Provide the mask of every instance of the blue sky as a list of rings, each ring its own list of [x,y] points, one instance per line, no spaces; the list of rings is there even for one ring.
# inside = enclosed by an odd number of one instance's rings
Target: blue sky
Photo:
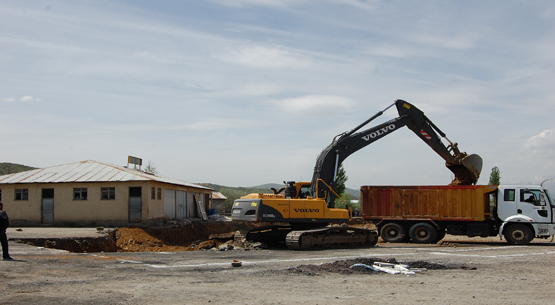
[[[434,1],[282,0],[132,1],[3,1],[0,8],[0,109],[1,161],[44,167],[90,159],[125,166],[128,154],[153,163],[160,175],[192,182],[208,182],[231,186],[249,186],[286,180],[310,180],[317,155],[338,134],[351,129],[400,98],[420,108],[463,151],[481,155],[485,164],[479,183],[487,184],[492,166],[499,166],[502,183],[543,180],[555,174],[555,1]],[[453,179],[443,160],[406,127],[363,149],[344,162],[350,189],[365,185],[447,184]],[[392,108],[370,126],[398,116]]]

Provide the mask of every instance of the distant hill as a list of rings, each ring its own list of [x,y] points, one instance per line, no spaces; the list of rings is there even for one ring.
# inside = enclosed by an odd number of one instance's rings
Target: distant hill
[[[37,168],[29,166],[19,164],[9,163],[0,163],[0,175],[3,175],[16,173],[31,170],[37,169]]]
[[[248,187],[230,187],[207,183],[195,183],[212,189],[213,189],[223,194],[226,198],[226,210],[230,210],[232,205],[235,200],[243,196],[247,195],[251,193],[272,193],[272,190],[270,188]]]
[[[285,186],[282,184],[269,183],[267,184],[260,185],[258,186],[253,186],[249,188],[258,189],[268,189],[268,190],[272,188],[278,189]],[[360,190],[351,189],[346,187],[345,192],[350,195],[352,200],[358,200],[360,196]]]

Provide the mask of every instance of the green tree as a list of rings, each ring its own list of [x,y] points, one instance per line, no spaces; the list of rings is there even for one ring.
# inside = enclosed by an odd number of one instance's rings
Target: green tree
[[[345,184],[348,179],[348,177],[344,168],[342,164],[338,170],[337,176],[336,179],[336,193],[342,198],[336,198],[335,201],[335,206],[338,208],[345,208],[343,201],[347,202],[345,203],[350,203],[351,199],[351,197],[349,194],[345,193],[346,186]]]
[[[146,165],[144,172],[149,173],[155,175],[158,173],[156,169],[156,168],[152,162],[148,161],[147,167]]]
[[[500,185],[500,172],[497,166],[494,166],[492,169],[490,176],[489,183],[489,185]]]
[[[337,186],[336,191],[339,196],[343,196],[341,195],[345,192],[346,186],[345,184],[348,179],[348,177],[346,174],[346,172],[342,164],[341,165],[340,167],[339,167],[336,179]]]

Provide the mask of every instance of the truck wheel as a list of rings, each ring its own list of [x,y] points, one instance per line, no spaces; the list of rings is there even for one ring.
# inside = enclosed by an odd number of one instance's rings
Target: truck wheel
[[[387,223],[382,227],[380,231],[380,235],[385,242],[397,243],[405,241],[406,231],[404,227],[397,223]]]
[[[436,240],[437,232],[435,228],[431,225],[427,223],[417,223],[411,227],[409,231],[409,235],[413,242],[423,244],[428,243],[432,243]]]
[[[531,230],[527,226],[520,224],[513,224],[504,230],[504,236],[508,243],[514,245],[527,245],[532,241],[533,237]]]

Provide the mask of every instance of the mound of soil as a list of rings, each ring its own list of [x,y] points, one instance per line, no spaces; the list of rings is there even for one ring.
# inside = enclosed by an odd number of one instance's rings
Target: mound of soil
[[[215,239],[209,239],[211,235],[226,233],[248,228],[253,226],[247,223],[242,223],[222,221],[196,221],[189,224],[165,227],[150,228],[128,227],[118,229],[116,233],[116,244],[119,252],[160,252],[183,251],[193,251],[218,247],[226,242]]]

